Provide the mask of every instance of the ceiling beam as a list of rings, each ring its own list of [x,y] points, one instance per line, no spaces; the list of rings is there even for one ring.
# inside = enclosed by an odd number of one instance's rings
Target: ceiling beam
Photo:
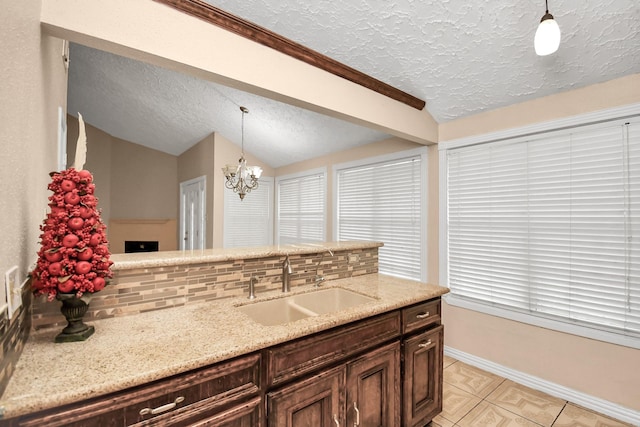
[[[288,55],[299,60],[343,78],[422,111],[425,106],[425,101],[398,89],[313,50],[273,32],[209,4],[201,0],[154,0],[204,20],[212,24]]]

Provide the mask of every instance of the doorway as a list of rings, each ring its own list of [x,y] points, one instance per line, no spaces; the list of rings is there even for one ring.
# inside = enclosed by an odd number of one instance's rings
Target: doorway
[[[206,227],[206,176],[203,176],[180,183],[180,249],[185,250],[204,249],[205,245]]]

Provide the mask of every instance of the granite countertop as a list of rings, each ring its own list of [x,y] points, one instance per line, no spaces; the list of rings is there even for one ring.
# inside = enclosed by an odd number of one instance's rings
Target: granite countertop
[[[54,337],[60,331],[51,329],[32,333],[26,344],[7,388],[0,398],[0,418],[10,418],[121,390],[259,350],[283,342],[442,295],[448,292],[448,288],[377,274],[327,281],[321,288],[340,287],[374,297],[376,300],[336,313],[326,314],[276,326],[264,326],[253,321],[236,307],[250,302],[245,298],[226,299],[95,321],[96,333],[84,342],[54,344]],[[283,296],[278,290],[259,294],[255,302]],[[303,285],[291,293],[309,292],[313,288]]]
[[[350,251],[384,246],[382,242],[358,241],[345,241],[343,242],[332,242],[267,246],[257,247],[223,248],[176,251],[145,252],[139,253],[112,254],[110,259],[114,262],[113,271],[139,268],[160,267],[211,262],[216,262],[243,259],[250,259],[279,256],[312,254],[329,251]]]

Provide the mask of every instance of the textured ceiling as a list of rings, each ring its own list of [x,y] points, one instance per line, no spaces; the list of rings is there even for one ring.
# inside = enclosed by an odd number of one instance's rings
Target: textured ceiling
[[[178,156],[214,131],[237,144],[241,143],[241,113],[239,107],[244,106],[250,110],[245,116],[244,149],[273,167],[277,167],[387,138],[388,135],[300,108],[134,60],[72,43],[70,47],[70,63],[68,93],[68,112],[75,117],[79,111],[86,122],[116,137]]]
[[[212,4],[335,59],[426,101],[428,111],[439,123],[484,111],[640,72],[640,0],[605,0],[597,1],[552,0],[549,6],[562,31],[561,45],[556,53],[546,57],[535,56],[533,38],[537,24],[544,12],[544,1],[531,0],[351,0],[342,2],[297,0],[208,0]],[[245,121],[245,149],[275,167],[386,138],[384,134],[284,104],[81,46],[72,45],[68,110],[73,116],[79,110],[88,122],[116,136],[177,155],[215,130],[236,143],[240,141],[240,105],[245,105],[251,110]]]

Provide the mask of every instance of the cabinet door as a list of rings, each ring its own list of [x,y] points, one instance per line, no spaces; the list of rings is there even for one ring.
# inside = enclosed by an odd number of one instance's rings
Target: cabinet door
[[[404,363],[403,396],[403,427],[409,427],[422,426],[427,424],[430,420],[442,411],[443,336],[443,325],[405,340],[403,353]]]
[[[267,394],[268,412],[268,427],[327,427],[344,426],[344,397],[343,393],[345,381],[345,370],[343,365],[333,369],[325,371],[306,380],[300,381]]]
[[[400,422],[400,342],[396,341],[379,349],[370,352],[355,360],[347,365],[347,426],[376,427],[398,426]]]

